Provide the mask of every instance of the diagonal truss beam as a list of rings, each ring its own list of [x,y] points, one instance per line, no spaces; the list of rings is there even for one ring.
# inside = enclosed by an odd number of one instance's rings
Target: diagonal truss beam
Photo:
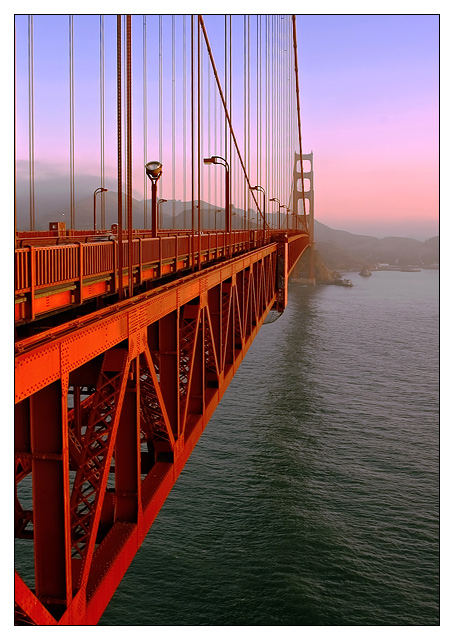
[[[38,624],[93,624],[98,621],[259,330],[269,311],[278,303],[277,274],[279,245],[275,243],[174,283],[88,316],[83,327],[62,326],[59,336],[43,333],[20,343],[16,360],[16,516],[18,535],[35,549],[34,583],[41,588],[35,593],[17,567],[16,592],[18,620],[28,618]],[[22,508],[22,486],[28,476],[52,490],[52,497],[34,495],[32,510]],[[58,516],[47,545],[46,513]],[[33,421],[43,405],[52,420]],[[56,577],[49,581],[46,573],[49,560],[55,564]],[[295,260],[303,249],[303,243],[290,252]]]

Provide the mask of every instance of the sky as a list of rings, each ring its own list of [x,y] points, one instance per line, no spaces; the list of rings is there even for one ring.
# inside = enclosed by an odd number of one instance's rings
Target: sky
[[[303,146],[314,150],[316,203],[315,210],[316,218],[332,227],[363,233],[426,236],[437,235],[438,213],[439,115],[439,37],[438,16],[384,15],[311,16],[298,17],[298,38],[302,92]]]
[[[439,190],[439,27],[437,15],[297,15],[298,56],[302,125],[303,153],[314,151],[315,218],[330,227],[380,237],[395,235],[425,239],[438,234]],[[69,129],[68,16],[47,15],[34,17],[35,77],[35,151],[36,207],[43,215],[68,206]],[[99,15],[80,16],[74,18],[75,76],[75,147],[76,199],[87,197],[100,183],[99,51]],[[27,19],[25,15],[16,17],[16,153],[18,221],[28,219],[28,112]],[[160,187],[162,197],[190,200],[190,184],[183,188],[181,156],[173,174],[170,150],[174,144],[178,155],[182,156],[183,113],[176,107],[176,142],[171,137],[171,15],[163,18],[163,97],[162,159],[167,171]],[[106,186],[116,191],[116,110],[115,15],[105,17]],[[143,159],[142,16],[133,16],[133,103],[134,197],[144,198]],[[153,123],[158,118],[157,81],[158,34],[156,17],[150,16],[147,29],[148,69],[148,152],[159,158],[159,139]],[[233,102],[233,121],[239,140],[243,140],[242,17],[233,16],[234,84],[238,89]],[[206,17],[207,28],[222,81],[223,75],[223,18]],[[176,16],[176,101],[181,102],[183,81],[182,36],[182,15]],[[268,181],[267,191],[285,200],[290,185],[272,184],[265,171],[252,172],[253,183]],[[251,16],[251,106],[255,107],[255,18]],[[210,177],[204,180],[220,180],[210,187],[211,200],[221,199],[220,177]],[[252,124],[252,166],[255,159],[256,134]],[[205,134],[204,153],[210,152]],[[189,16],[186,31],[189,41]],[[208,199],[207,184],[204,199]]]

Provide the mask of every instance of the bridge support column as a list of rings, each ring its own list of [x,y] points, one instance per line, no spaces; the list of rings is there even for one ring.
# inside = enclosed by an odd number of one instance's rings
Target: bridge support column
[[[276,270],[276,283],[277,293],[276,310],[282,312],[284,311],[287,305],[288,299],[288,237],[285,235],[285,239],[278,242]]]
[[[305,204],[306,218],[310,240],[310,246],[308,247],[309,255],[309,270],[307,283],[315,285],[314,251],[315,247],[314,222],[314,190],[313,151],[307,154],[302,154],[302,162],[309,161],[311,165],[309,172],[304,172],[303,166],[297,167],[301,164],[299,154],[295,153],[293,181],[294,186],[293,193],[293,208],[296,214],[297,218],[298,227],[304,226],[304,218],[298,212],[299,210],[298,205],[300,200],[304,200]],[[309,190],[304,189],[303,180],[309,180]]]
[[[72,597],[71,588],[69,519],[69,467],[66,411],[62,411],[62,383],[56,381],[34,394],[30,400],[30,434],[33,486],[33,519],[35,570],[35,591],[37,598],[54,610],[56,606],[64,610]]]

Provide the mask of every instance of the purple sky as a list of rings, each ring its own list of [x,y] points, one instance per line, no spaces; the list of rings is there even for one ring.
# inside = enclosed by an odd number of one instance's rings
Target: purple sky
[[[438,17],[401,15],[302,15],[297,18],[303,139],[303,152],[314,151],[316,219],[332,227],[379,236],[400,235],[424,239],[438,234]],[[68,16],[34,16],[35,75],[35,146],[37,209],[57,209],[68,205],[69,129],[68,92]],[[100,168],[99,107],[99,15],[74,17],[75,67],[75,133],[76,199],[87,197],[99,183]],[[28,219],[28,138],[27,16],[16,17],[17,85],[17,139],[18,219]],[[106,185],[116,190],[116,157],[115,16],[105,16],[106,82]],[[142,16],[133,16],[134,196],[143,199]],[[171,180],[171,135],[171,67],[169,54],[164,63],[163,161],[167,172],[160,196],[183,198],[182,163],[177,163],[175,178]],[[157,54],[157,16],[149,16],[147,39],[149,75],[148,85],[149,137],[149,159],[159,156],[158,138],[152,124],[158,115],[156,71],[150,71]],[[223,18],[205,18],[219,71],[223,75]],[[239,139],[243,140],[242,99],[233,105],[235,126]],[[234,49],[239,52],[242,40],[242,17],[234,16]],[[170,51],[171,16],[163,16],[164,49]],[[176,58],[177,94],[182,88],[182,58]],[[181,48],[182,16],[175,17],[177,46]],[[238,82],[243,58],[239,54],[233,76]],[[177,141],[182,139],[182,119],[177,119]],[[255,15],[250,18],[254,44]],[[255,63],[255,52],[251,51],[251,63]],[[175,143],[181,156],[181,142]],[[252,89],[256,80],[252,69]],[[260,178],[254,173],[253,184]]]

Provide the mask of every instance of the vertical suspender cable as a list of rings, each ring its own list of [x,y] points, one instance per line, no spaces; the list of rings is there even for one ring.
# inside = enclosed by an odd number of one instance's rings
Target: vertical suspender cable
[[[230,104],[229,109],[230,117],[233,121],[232,102],[232,16],[230,13],[229,18],[229,102]],[[232,173],[230,180],[231,185],[234,179],[236,184],[237,182],[236,175],[234,178],[234,171],[232,155],[232,140],[231,129],[230,132],[229,138],[230,142],[229,155],[229,160]],[[231,211],[227,212],[229,215],[230,223],[229,227],[230,231],[229,238],[229,244],[231,244],[231,240],[232,220]],[[229,198],[229,204],[230,210],[234,209],[233,208],[232,198]]]
[[[299,144],[300,162],[301,180],[302,184],[304,224],[307,230],[307,225],[305,201],[304,185],[303,166],[302,141],[301,130],[300,102],[299,97],[299,84],[298,69],[297,48],[296,25],[296,18],[294,14],[292,15],[293,31],[294,62],[295,73],[296,89],[297,112],[298,122],[298,134]]]
[[[28,65],[29,87],[29,181],[30,203],[30,230],[35,231],[35,203],[34,180],[34,54],[33,31],[33,15],[28,15]]]
[[[127,150],[123,158],[123,177],[124,191],[123,195],[124,205],[124,218],[123,223],[126,229],[128,228],[128,221],[127,214],[128,210],[127,193],[126,165],[127,155]],[[127,73],[126,68],[126,14],[123,18],[123,86],[125,86]],[[126,141],[128,135],[126,130],[128,125],[127,124],[126,113],[128,108],[126,103],[127,99],[127,92],[125,91],[123,95],[123,105],[125,116],[123,119],[123,133],[125,141]]]
[[[282,34],[282,15],[279,20],[278,54],[279,69],[278,101],[279,99],[279,124],[281,144],[279,146],[279,165],[280,189],[282,196],[282,202],[285,202],[284,178],[282,163],[284,148],[284,122],[282,116],[283,96],[283,86],[282,82],[283,78],[282,71],[283,47]],[[283,226],[285,229],[285,222]]]
[[[192,256],[192,270],[195,270],[195,248],[194,225],[194,212],[195,190],[195,184],[194,180],[195,176],[195,162],[194,158],[195,148],[195,137],[194,114],[194,16],[191,14],[191,222]]]
[[[162,129],[163,125],[163,89],[162,85],[163,81],[163,69],[162,46],[163,46],[162,39],[162,15],[159,15],[159,160],[162,164],[163,158],[162,159],[163,141],[163,133]],[[158,181],[159,198],[162,198],[162,179]]]
[[[172,228],[175,229],[175,142],[176,134],[175,130],[176,124],[176,118],[175,111],[176,107],[175,94],[175,15],[172,15]]]
[[[147,30],[146,15],[143,15],[143,150],[144,154],[143,159],[144,167],[147,162],[148,121],[147,106]],[[144,173],[144,229],[147,229],[147,178],[145,170]]]
[[[105,74],[104,69],[105,65],[104,60],[104,16],[100,14],[100,147],[101,161],[100,165],[101,175],[101,187],[105,188],[105,165],[104,161],[105,155]],[[101,227],[103,231],[106,227],[105,216],[105,192],[101,192]]]
[[[187,73],[186,50],[186,14],[183,17],[183,196],[184,218],[183,224],[185,229],[187,229],[186,214],[186,203],[187,165],[186,161],[187,153],[186,134],[187,136],[186,127],[187,97],[186,81]]]
[[[117,148],[118,152],[117,161],[117,181],[118,185],[117,189],[118,201],[117,209],[118,215],[117,219],[118,229],[118,285],[119,299],[123,300],[123,225],[122,202],[122,103],[122,90],[121,86],[122,76],[121,71],[122,57],[121,44],[122,38],[121,15],[117,15]]]
[[[217,103],[216,98],[217,98],[215,82],[213,78],[214,98],[214,154],[219,155],[217,144]],[[214,179],[214,200],[215,210],[218,206],[217,193],[217,172],[215,172]],[[216,212],[215,214],[215,223],[216,221]]]
[[[214,152],[216,155],[220,155],[220,149],[218,149],[217,128],[217,98],[216,85],[214,77],[213,78],[214,104]],[[218,207],[218,181],[217,172],[215,172],[214,177],[214,198],[215,212]],[[216,211],[215,214],[215,229],[217,228],[216,221]]]
[[[225,47],[224,55],[224,75],[225,95],[225,99],[227,103],[228,97],[228,85],[227,66],[228,58],[227,49],[228,45],[227,44],[227,15],[225,15],[224,26],[224,43]],[[225,136],[224,157],[228,162],[227,149],[227,126],[224,122],[225,132]]]
[[[127,141],[126,169],[127,193],[127,213],[128,235],[128,273],[129,297],[133,297],[133,244],[132,197],[132,89],[131,66],[131,16],[129,13],[126,18],[126,99],[127,104],[126,119]]]
[[[245,162],[248,162],[248,156],[246,152],[247,148],[247,133],[246,129],[247,117],[246,111],[247,99],[247,75],[246,71],[247,67],[246,57],[247,53],[246,28],[246,14],[243,17],[243,80],[244,87],[243,88],[243,134],[244,146]],[[243,197],[244,201],[244,210],[246,216],[246,195],[247,185],[244,181]]]
[[[282,145],[283,141],[282,122],[282,113],[281,109],[282,105],[282,43],[281,39],[282,23],[282,16],[277,16],[276,51],[277,85],[276,99],[277,103],[278,135],[278,146],[277,150],[278,154],[278,192],[282,203],[284,203],[284,196],[282,180]],[[282,215],[281,222],[282,224],[283,217]]]
[[[250,17],[249,14],[247,18],[248,30],[248,44],[247,67],[248,79],[247,108],[248,120],[247,124],[248,136],[248,174],[250,177],[251,159],[251,152],[250,148],[251,144],[250,135],[250,95],[251,91],[250,84]],[[245,204],[246,210],[247,224],[247,228],[249,231],[249,218],[250,198],[250,194],[247,190],[247,200]]]
[[[212,153],[211,146],[211,77],[209,71],[209,59],[207,55],[207,75],[206,73],[207,81],[207,103],[208,121],[207,125],[208,131],[208,141],[207,139],[208,154]],[[209,204],[207,220],[208,227],[206,228],[211,228],[210,224],[211,218],[211,206],[212,202],[211,197],[211,177],[212,173],[211,170],[208,174],[208,206]]]
[[[75,229],[75,196],[74,173],[74,41],[73,20],[73,16],[69,15],[69,52],[70,100],[70,221],[71,229]]]
[[[257,87],[256,96],[257,94],[256,103],[257,110],[256,119],[257,131],[256,135],[257,137],[256,141],[257,171],[257,184],[262,186],[261,177],[261,140],[262,136],[261,127],[261,103],[262,99],[261,92],[261,16],[257,14],[257,70],[256,75]]]
[[[276,34],[277,16],[273,16],[272,19],[272,122],[275,127],[275,134],[273,137],[273,147],[272,156],[275,169],[273,173],[274,186],[273,191],[280,200],[280,194],[278,188],[278,169],[277,148],[278,124],[276,107],[277,97],[277,91],[276,80],[277,76],[276,71],[277,60],[276,39]],[[278,225],[280,218],[278,215]]]
[[[198,159],[198,165],[200,168],[201,156],[204,145],[203,107],[204,102],[203,93],[203,52],[200,45],[200,36],[199,19],[197,22],[198,44],[198,77],[199,75],[198,86],[200,87],[198,99],[199,107],[198,106],[199,114],[199,122],[198,126],[200,139]],[[199,234],[202,225],[203,226],[203,206],[204,184],[204,173],[199,170],[200,174],[200,185],[198,190],[199,196],[199,211],[201,218],[201,227],[199,224]],[[202,211],[200,211],[201,207]]]
[[[280,157],[281,134],[280,127],[281,126],[280,119],[280,76],[279,72],[280,66],[279,34],[281,21],[279,14],[275,18],[275,32],[274,36],[275,40],[275,116],[277,123],[276,151],[277,169],[276,177],[278,197],[282,204],[283,199],[281,191]],[[279,218],[281,227],[282,224],[281,212]]]
[[[292,175],[292,170],[290,162],[291,152],[291,125],[290,127],[291,120],[290,103],[291,105],[290,96],[290,50],[289,27],[290,23],[287,16],[286,45],[287,54],[286,59],[286,71],[285,75],[286,81],[286,94],[287,98],[286,103],[287,109],[286,113],[287,131],[287,139],[288,143],[287,152],[287,172],[288,180]],[[288,205],[291,210],[292,208],[292,190],[290,186],[290,192]],[[293,216],[290,219],[290,228],[293,228]]]
[[[16,22],[15,20],[14,29],[14,234],[15,248],[17,248],[17,89],[16,85],[17,77],[17,64],[16,35],[17,37],[16,28]]]
[[[269,153],[269,144],[270,146],[268,125],[269,115],[269,67],[268,63],[269,55],[269,40],[268,36],[269,26],[269,17],[267,14],[265,22],[265,102],[264,106],[265,110],[265,138],[266,142],[265,147],[265,156],[266,160],[265,165],[265,171],[266,191],[272,195],[271,190],[271,185],[269,177],[269,168],[270,164]],[[270,220],[272,221],[272,217],[270,213]]]
[[[197,178],[198,208],[198,268],[201,269],[201,197],[200,199],[201,191],[201,169],[200,165],[201,155],[201,52],[200,29],[200,24],[198,19],[197,24],[197,134],[198,138],[197,143]]]

